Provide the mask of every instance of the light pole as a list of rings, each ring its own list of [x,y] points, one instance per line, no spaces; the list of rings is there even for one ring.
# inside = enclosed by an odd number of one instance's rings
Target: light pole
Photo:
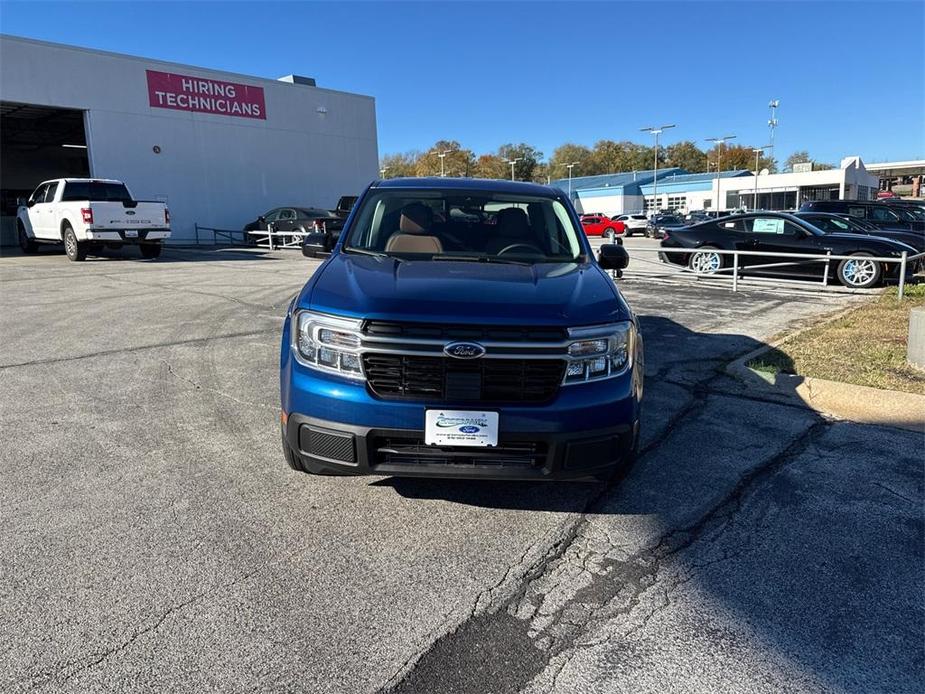
[[[380,168],[380,177],[385,180],[385,174],[390,167],[387,166],[385,167]]]
[[[770,133],[769,144],[771,151],[770,156],[773,160],[774,136],[774,131],[778,124],[778,120],[776,118],[776,110],[779,106],[780,102],[779,98],[769,101],[770,117],[768,124]]]
[[[515,164],[521,160],[521,158],[511,159],[505,162],[511,166],[511,180],[514,181],[515,179]]]
[[[753,206],[753,211],[757,211],[758,193],[759,160],[761,154],[764,150],[774,147],[771,145],[767,145],[757,148],[753,148],[753,152],[755,152],[756,156],[755,179],[755,184]]]
[[[440,158],[441,166],[441,172],[440,176],[445,178],[445,158],[448,153],[455,151],[456,150],[449,149],[447,150],[432,152]]]
[[[664,130],[676,127],[676,125],[672,124],[670,125],[664,125],[657,127],[649,127],[641,128],[640,131],[647,132],[655,136],[655,144],[653,178],[653,205],[654,209],[653,212],[657,212],[658,199],[657,196],[657,179],[658,157],[658,152],[659,136]]]
[[[572,175],[573,167],[577,165],[580,162],[572,162],[565,165],[568,170],[568,193],[569,199],[571,199],[572,185]]]
[[[721,192],[721,161],[722,147],[726,141],[736,138],[736,135],[728,135],[720,138],[708,138],[705,140],[715,143],[717,150],[717,195],[716,208],[717,210],[721,209],[721,203],[722,199]]]

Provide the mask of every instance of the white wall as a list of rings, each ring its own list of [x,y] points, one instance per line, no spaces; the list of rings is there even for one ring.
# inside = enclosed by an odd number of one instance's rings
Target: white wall
[[[0,82],[4,101],[89,110],[87,133],[92,176],[123,179],[138,198],[167,198],[170,207],[174,240],[191,240],[195,221],[204,226],[238,229],[267,209],[280,205],[333,206],[340,195],[357,194],[378,174],[378,154],[374,100],[370,97],[287,83],[11,37],[0,37]],[[263,120],[161,109],[149,106],[145,68],[259,86],[264,90],[267,119]],[[316,112],[322,106],[327,114]]]

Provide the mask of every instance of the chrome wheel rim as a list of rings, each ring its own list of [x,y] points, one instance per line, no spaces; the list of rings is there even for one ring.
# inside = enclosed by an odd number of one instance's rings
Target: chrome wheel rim
[[[865,259],[857,260],[853,259],[847,261],[843,268],[842,275],[846,283],[854,286],[866,284],[872,280],[876,274],[876,267],[874,261]]]
[[[76,241],[75,241],[72,233],[67,233],[69,234],[65,234],[65,248],[68,255],[71,256],[76,255]]]
[[[693,271],[698,274],[712,274],[719,270],[721,266],[721,260],[719,254],[712,252],[700,252],[693,256],[690,264]]]

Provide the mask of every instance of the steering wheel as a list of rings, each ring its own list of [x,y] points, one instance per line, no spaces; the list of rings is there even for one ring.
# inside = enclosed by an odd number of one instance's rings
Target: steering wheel
[[[502,249],[495,254],[499,256],[504,254],[513,249],[520,248],[524,248],[539,255],[544,255],[543,251],[537,247],[533,245],[525,243],[516,243],[508,246]]]

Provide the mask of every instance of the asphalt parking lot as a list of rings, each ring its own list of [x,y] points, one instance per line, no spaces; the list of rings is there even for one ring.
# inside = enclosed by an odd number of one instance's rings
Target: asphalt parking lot
[[[781,331],[864,297],[750,285],[734,295],[726,287],[628,274],[621,287],[644,325],[647,375],[642,457],[626,478],[610,486],[312,477],[291,472],[279,451],[277,366],[281,320],[290,298],[319,264],[291,251],[168,249],[157,263],[116,255],[76,265],[57,253],[0,256],[0,429],[0,690],[8,692],[213,691],[366,692],[918,691],[924,664],[922,436],[897,429],[829,421],[810,411],[757,396],[723,374],[723,365]]]

